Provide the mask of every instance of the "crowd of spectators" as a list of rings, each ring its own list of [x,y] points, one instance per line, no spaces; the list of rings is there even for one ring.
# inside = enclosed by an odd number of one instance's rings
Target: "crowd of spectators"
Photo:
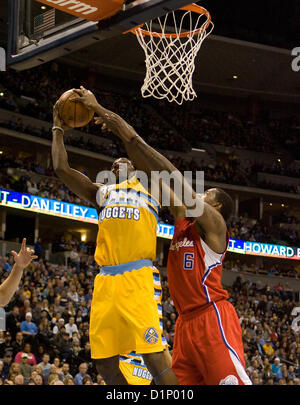
[[[242,163],[236,154],[230,154],[219,159],[210,159],[207,161],[196,162],[194,159],[188,160],[178,157],[171,158],[172,163],[181,171],[190,171],[194,172],[199,171],[203,171],[205,180],[220,183],[230,184],[251,187],[255,187],[269,190],[273,190],[290,193],[299,194],[300,192],[300,184],[289,184],[284,179],[279,183],[275,183],[274,181],[262,179],[258,175],[261,169],[263,174],[264,168],[268,168],[268,174],[274,169],[273,174],[278,174],[278,165],[274,164],[269,165],[248,161],[246,166],[244,161]],[[293,172],[295,177],[299,173],[296,167]],[[289,174],[293,170],[291,165],[287,167],[290,168]],[[285,172],[281,174],[285,176]]]
[[[279,226],[276,220],[277,226],[270,227],[258,220],[252,219],[245,215],[245,216],[232,217],[227,223],[228,232],[231,238],[236,239],[254,242],[277,244],[285,244],[289,246],[294,246],[296,247],[300,245],[300,232],[298,227],[299,221],[294,216],[293,222],[287,222],[285,226]],[[174,219],[169,210],[165,207],[160,210],[160,220],[165,223],[174,225]]]
[[[90,356],[89,334],[89,318],[93,287],[93,280],[99,270],[94,262],[81,260],[78,267],[72,262],[67,266],[58,266],[41,259],[32,263],[25,271],[22,285],[18,290],[10,304],[6,308],[6,332],[0,332],[0,384],[29,384],[33,385],[82,384],[103,384],[103,380],[96,370]],[[9,274],[9,269],[5,265],[8,258],[2,258],[0,268],[0,278],[1,284]],[[66,243],[62,249],[69,249]]]
[[[285,142],[290,142],[291,151],[295,152],[297,145],[291,141],[289,134],[295,134],[296,140],[297,122],[294,118],[291,122],[271,120],[259,125],[236,113],[220,112],[196,108],[187,106],[182,108],[162,101],[139,102],[138,96],[128,95],[100,90],[96,87],[96,94],[105,107],[117,112],[129,122],[145,139],[151,146],[164,150],[186,152],[193,147],[201,147],[203,142],[267,152],[274,152],[274,148],[280,149]],[[5,74],[5,81],[2,85],[4,89],[3,95],[0,99],[0,107],[51,122],[52,118],[52,107],[58,96],[67,89],[78,86],[82,73],[51,63],[46,70],[43,66],[22,73],[14,72]],[[262,180],[256,175],[261,171],[265,173],[277,174],[299,178],[299,169],[292,163],[287,165],[277,161],[272,165],[253,161],[249,167],[245,167],[236,159],[229,158],[217,159],[211,161],[208,165],[198,164],[193,160],[175,159],[176,165],[180,170],[205,170],[205,178],[212,181],[277,190],[292,193],[300,193],[300,185],[290,184],[286,182],[276,183],[270,180]],[[65,136],[65,144],[92,151],[106,154],[112,157],[123,155],[125,151],[122,144],[114,135],[110,134],[111,144],[107,145],[100,141],[96,142],[89,137],[82,137]],[[2,119],[1,126],[48,139],[51,139],[51,131],[44,126],[39,127],[31,123],[25,125],[20,118]],[[106,132],[102,133],[100,128],[92,122],[81,130],[84,132],[99,136],[107,136]],[[57,75],[58,69],[63,69],[64,75]],[[157,110],[157,114],[153,116],[153,108]],[[147,108],[151,103],[152,109]]]
[[[145,100],[141,103],[141,96],[124,90],[123,93],[114,91],[105,91],[98,86],[101,81],[95,79],[93,73],[87,75],[81,71],[52,62],[52,63],[22,72],[8,71],[5,77],[5,82],[1,83],[4,90],[3,95],[0,99],[0,107],[51,122],[53,104],[64,91],[82,84],[92,88],[105,107],[117,112],[125,119],[154,147],[169,150],[188,151],[191,147],[197,147],[204,142],[240,148],[274,153],[274,149],[280,150],[284,146],[293,153],[297,152],[297,132],[299,128],[298,118],[292,117],[280,120],[276,120],[263,117],[256,123],[248,116],[244,116],[235,112],[226,112],[203,109],[197,104],[188,104],[184,106],[179,106],[160,100]],[[82,130],[86,132],[99,134],[99,130],[93,123]],[[154,117],[153,108],[158,112]]]
[[[0,156],[0,164],[2,169],[0,175],[0,187],[6,189],[23,193],[27,193],[38,196],[76,204],[86,205],[89,206],[89,202],[82,200],[68,189],[56,176],[51,166],[44,169],[43,165],[36,163],[30,160],[23,160],[8,154],[4,154]],[[34,175],[38,175],[39,176],[34,178]]]
[[[87,201],[83,201],[73,193],[56,177],[52,167],[45,168],[41,165],[29,160],[23,160],[12,155],[6,154],[0,155],[0,164],[2,168],[0,175],[0,187],[10,190],[36,195],[47,198],[78,204],[90,206]],[[232,238],[252,241],[256,241],[268,243],[285,243],[292,246],[299,246],[300,242],[300,236],[296,226],[297,222],[297,218],[286,218],[286,226],[272,226],[272,229],[256,220],[254,220],[242,216],[237,218],[233,218],[227,223],[229,231]],[[220,166],[217,170],[217,166],[204,168],[206,180],[216,180],[216,176],[220,173],[218,170],[228,171],[228,177],[233,179],[232,175],[236,163],[227,164]],[[160,220],[169,224],[174,224],[174,220],[167,208],[160,209]],[[185,166],[183,161],[178,158],[171,159],[175,165],[180,165],[183,170],[194,170],[195,168],[191,162],[191,166]],[[247,178],[246,174],[241,171],[238,171],[241,177]],[[33,175],[38,175],[38,180],[34,180]],[[296,227],[287,226],[294,224]],[[229,162],[235,162],[234,159]]]
[[[79,136],[75,137],[71,135],[67,131],[64,141],[65,144],[97,153],[100,153],[108,156],[115,157],[119,155],[119,150],[118,146],[113,141],[108,145],[100,140],[93,142],[90,137],[85,138],[84,135]],[[24,124],[21,118],[17,118],[16,116],[12,116],[11,118],[7,119],[2,119],[0,122],[1,127],[9,129],[26,134],[33,135],[45,139],[52,140],[52,132],[45,127],[41,127],[33,124]],[[98,126],[97,128],[98,133],[101,132]]]
[[[246,216],[241,216],[237,217],[233,217],[228,221],[227,225],[230,236],[235,239],[239,239],[248,241],[266,243],[276,244],[285,243],[291,246],[299,246],[300,242],[300,231],[288,226],[285,227],[275,226],[270,227],[258,220],[251,219]],[[296,217],[294,224],[298,224],[297,223]]]
[[[268,285],[259,285],[254,282],[245,281],[241,276],[238,275],[232,286],[228,288],[230,296],[230,300],[235,307],[239,318],[242,329],[247,374],[248,374],[254,385],[300,385],[300,333],[298,324],[295,321],[294,308],[299,306],[299,293],[296,298],[292,291],[285,290],[281,285],[275,286],[273,288]]]
[[[6,307],[6,332],[0,332],[0,384],[21,385],[60,385],[103,384],[103,380],[96,370],[95,365],[90,356],[89,331],[89,320],[94,278],[100,269],[91,258],[79,261],[79,267],[71,262],[67,265],[55,265],[43,259],[31,263],[25,271],[22,283],[11,302]],[[226,286],[230,295],[230,300],[236,308],[242,328],[247,372],[254,384],[261,385],[269,384],[284,385],[300,384],[300,333],[295,328],[292,310],[299,305],[299,293],[279,283],[274,287],[244,281],[242,274],[238,276],[232,286]],[[177,313],[169,293],[167,278],[162,275],[162,297],[164,334],[172,351]],[[5,267],[8,258],[2,256],[0,266],[0,283],[4,281],[9,273],[9,268]],[[63,251],[75,245],[61,240]]]
[[[7,153],[0,155],[0,163],[2,170],[0,176],[0,183],[1,187],[12,190],[21,192],[25,192],[43,197],[55,199],[63,201],[85,205],[90,205],[88,202],[84,201],[74,194],[57,178],[53,170],[52,165],[44,167],[45,163],[41,164],[36,163],[29,158],[26,159]],[[241,166],[239,161],[236,156],[230,155],[227,160],[217,163],[212,160],[209,163],[202,161],[198,164],[193,158],[189,161],[171,155],[169,157],[173,164],[182,171],[191,171],[194,173],[197,171],[204,171],[205,180],[209,181],[254,187],[252,186],[277,189],[280,191],[284,191],[296,193],[300,193],[300,186],[292,186],[285,183],[272,185],[268,184],[264,185],[262,181],[257,181],[257,172],[253,173],[253,167],[245,168]],[[295,240],[295,236],[291,235],[282,235],[289,240]],[[34,174],[39,175],[38,182],[32,178]],[[19,169],[17,174],[14,169]]]
[[[258,173],[268,173],[294,177],[299,179],[299,169],[293,164],[287,165],[277,162],[268,165],[265,163],[249,161],[246,166],[235,154],[231,154],[224,157],[199,162],[194,159],[185,159],[169,155],[168,157],[177,168],[182,171],[186,170],[195,172],[198,171],[204,171],[206,180],[215,182],[268,189],[284,192],[300,194],[300,184],[293,184],[282,180],[282,182],[276,182],[259,177]],[[65,144],[87,150],[100,153],[113,158],[120,156],[126,155],[123,146],[117,139],[113,139],[109,145],[99,140],[96,142],[89,137],[85,140],[84,136],[75,137],[68,134],[65,138]],[[32,125],[24,125],[20,118],[13,117],[5,121],[0,122],[0,126],[22,132],[45,138],[51,140],[51,131],[44,128],[36,127]],[[40,173],[47,172],[54,172],[50,169],[44,169],[40,168]],[[98,135],[100,132],[99,126],[97,127]]]
[[[52,115],[53,105],[63,92],[72,88],[82,85],[90,87],[86,79],[81,79],[86,76],[81,72],[53,62],[49,64],[48,68],[40,67],[22,72],[7,72],[5,82],[1,83],[5,91],[3,97],[0,97],[0,107],[29,116],[52,122]],[[143,104],[130,94],[126,96],[115,92],[106,92],[99,88],[99,84],[95,83],[92,87],[97,97],[106,108],[116,111],[125,119],[133,125],[153,147],[159,147],[163,149],[187,150],[188,145],[182,136],[175,134],[174,130],[162,120],[157,123],[157,119],[153,119],[153,113]],[[99,134],[99,128],[92,123],[88,126],[83,128],[83,132],[93,133]]]
[[[271,277],[278,277],[278,279],[285,277],[286,278],[300,278],[300,266],[295,265],[294,263],[289,265],[287,263],[281,264],[271,264],[263,263],[259,264],[243,262],[241,260],[229,258],[228,257],[224,263],[224,269],[230,271],[246,275],[261,275]],[[292,291],[290,287],[288,282],[283,286],[279,280],[278,284],[278,288],[283,288],[290,293]]]
[[[259,173],[257,172],[273,174],[283,176],[298,178],[300,177],[300,169],[296,166],[294,162],[287,164],[283,163],[278,157],[278,159],[274,161],[271,165],[268,165],[264,162],[256,162],[251,165],[251,169],[253,173]]]
[[[262,152],[272,153],[276,150],[286,149],[296,157],[299,158],[299,148],[297,139],[299,135],[299,117],[292,116],[288,118],[277,120],[264,117],[255,120],[246,115],[239,114],[235,112],[215,111],[206,109],[202,109],[197,105],[187,104],[179,108],[173,104],[162,101],[151,100],[151,105],[165,117],[174,127],[180,133],[195,147],[201,147],[202,143],[222,145],[239,149],[244,149]]]

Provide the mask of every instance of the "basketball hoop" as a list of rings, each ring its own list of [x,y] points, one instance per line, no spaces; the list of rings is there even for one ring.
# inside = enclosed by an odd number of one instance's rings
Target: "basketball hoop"
[[[181,105],[185,101],[193,101],[197,95],[193,88],[192,78],[195,68],[195,59],[200,49],[203,42],[212,31],[214,26],[211,20],[210,13],[204,8],[195,4],[192,4],[179,9],[184,11],[183,15],[178,19],[175,11],[168,12],[165,16],[157,18],[129,31],[135,34],[146,55],[146,76],[141,91],[143,97],[154,97],[158,99],[162,99],[166,98],[169,102],[175,102]],[[170,27],[170,23],[173,28],[171,33],[166,32]]]

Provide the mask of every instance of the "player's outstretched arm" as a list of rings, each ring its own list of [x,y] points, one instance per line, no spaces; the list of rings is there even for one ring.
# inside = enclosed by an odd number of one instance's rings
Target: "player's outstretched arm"
[[[178,181],[183,185],[180,194],[175,193],[175,188],[161,181],[159,186],[164,193],[170,193],[170,210],[176,220],[187,215],[187,210],[193,210],[196,206],[202,205],[203,209],[200,215],[195,215],[195,225],[199,234],[215,252],[223,252],[226,248],[225,244],[226,238],[226,225],[224,220],[220,213],[213,207],[203,201],[203,197],[197,195],[189,183],[184,178],[175,166],[165,157],[145,142],[128,123],[117,114],[106,109],[100,105],[92,92],[81,86],[81,88],[73,90],[80,96],[79,100],[88,108],[93,110],[97,116],[96,121],[99,124],[104,123],[106,127],[121,139],[125,146],[127,153],[137,169],[145,172],[150,177],[152,171],[174,173]],[[183,195],[190,195],[195,202],[195,205],[187,207],[183,202]]]
[[[94,111],[97,116],[96,121],[97,124],[103,124],[123,141],[125,147],[128,155],[137,169],[145,172],[149,176],[151,175],[151,171],[161,171],[166,170],[170,173],[177,170],[175,166],[170,161],[149,145],[138,135],[132,126],[127,123],[124,119],[117,114],[107,109],[100,105],[93,93],[82,86],[78,89],[73,89],[80,97],[79,99],[74,97],[73,100],[80,101],[88,108]]]
[[[32,260],[33,260],[39,257],[34,255],[34,251],[26,247],[26,240],[24,237],[21,248],[18,254],[14,251],[11,252],[14,257],[15,263],[11,272],[7,279],[3,283],[0,287],[0,308],[8,304],[16,291],[21,280],[23,274],[23,270],[30,264]]]
[[[189,216],[192,217],[195,227],[199,235],[212,250],[217,253],[223,254],[226,249],[227,245],[226,237],[227,233],[227,227],[224,219],[217,209],[204,201],[203,195],[197,195],[192,189],[194,202],[196,203],[191,206],[185,205],[182,200],[182,196],[177,194],[174,189],[164,182],[161,182],[161,187],[164,193],[169,193],[170,197],[170,203],[169,208],[176,222],[178,219]],[[191,193],[191,188],[187,181],[185,184],[185,190],[190,189],[188,192]],[[195,214],[191,215],[192,210],[197,210],[196,209],[201,211],[200,215]]]
[[[62,121],[59,117],[57,109],[57,105],[55,105],[53,112],[53,125],[52,154],[53,168],[58,176],[70,190],[81,198],[90,202],[95,206],[97,206],[96,199],[96,194],[99,188],[99,186],[95,184],[85,175],[74,169],[70,168],[68,161],[68,158],[63,138],[65,130],[70,129]]]

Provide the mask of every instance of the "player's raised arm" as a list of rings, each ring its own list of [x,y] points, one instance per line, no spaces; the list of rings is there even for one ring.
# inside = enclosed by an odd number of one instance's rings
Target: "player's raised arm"
[[[70,190],[81,198],[90,202],[95,206],[97,206],[96,199],[96,194],[99,188],[100,187],[93,183],[88,177],[69,166],[67,153],[65,147],[63,138],[65,130],[70,129],[60,120],[57,109],[57,105],[55,105],[53,112],[53,125],[52,154],[53,168],[58,176]]]
[[[230,212],[231,198],[221,190],[217,189],[211,189],[207,191],[202,195],[197,194],[192,190],[195,201],[195,205],[187,207],[182,200],[182,196],[177,194],[174,189],[161,180],[161,187],[164,194],[169,193],[170,197],[170,203],[169,208],[176,222],[178,219],[186,217],[188,212],[191,212],[196,206],[201,209],[202,214],[192,218],[197,231],[199,235],[214,252],[221,254],[226,250],[227,242],[227,228],[225,220],[226,216],[222,213],[226,211]],[[185,181],[186,190],[191,186]],[[221,196],[217,195],[221,192]]]
[[[124,119],[117,114],[107,109],[100,105],[93,93],[81,86],[81,89],[72,89],[81,97],[75,99],[81,102],[88,108],[93,110],[97,116],[95,119],[98,124],[102,123],[112,132],[120,138],[123,142],[129,157],[132,161],[137,169],[145,172],[149,176],[151,175],[151,171],[161,171],[166,170],[170,173],[178,169],[166,158],[145,142],[136,132],[132,126],[127,123]]]
[[[225,221],[223,216],[220,212],[224,211],[225,203],[230,205],[229,196],[221,190],[216,190],[213,192],[202,195],[198,195],[181,173],[168,159],[149,145],[118,115],[107,110],[98,104],[95,108],[95,112],[99,116],[98,123],[102,120],[108,128],[121,138],[125,146],[127,153],[137,169],[144,171],[150,177],[153,171],[159,172],[166,171],[173,174],[175,178],[182,187],[177,188],[165,183],[164,181],[160,181],[160,203],[162,195],[170,194],[170,202],[169,209],[176,220],[187,215],[187,211],[191,212],[191,210],[197,212],[194,207],[200,207],[201,214],[195,213],[195,225],[199,234],[214,251],[222,254],[226,248],[226,234],[227,230]],[[191,196],[191,202],[194,201],[192,205],[187,206],[183,196]]]
[[[14,256],[15,264],[10,274],[0,287],[0,307],[7,305],[10,301],[17,289],[23,274],[23,270],[30,264],[32,260],[33,260],[39,257],[34,255],[34,251],[26,247],[26,240],[24,237],[21,248],[18,254],[14,251],[12,251],[12,255]]]
[[[195,214],[195,223],[197,230],[200,235],[215,252],[223,252],[226,248],[226,224],[223,215],[219,212],[224,205],[224,201],[219,201],[218,198],[209,200],[207,194],[199,196],[174,165],[165,157],[145,142],[128,123],[117,114],[106,109],[100,105],[92,92],[80,86],[82,88],[73,90],[80,96],[79,100],[88,108],[93,110],[98,117],[96,123],[104,123],[109,130],[110,130],[122,140],[125,146],[127,153],[137,169],[142,170],[150,177],[152,171],[160,172],[165,171],[175,174],[182,187],[180,194],[174,192],[175,188],[161,181],[160,185],[164,193],[170,193],[170,210],[176,220],[187,215],[187,209],[192,210],[197,205],[202,205],[201,215]],[[190,195],[195,204],[187,207],[183,200],[183,195]],[[217,190],[216,196],[221,190]]]

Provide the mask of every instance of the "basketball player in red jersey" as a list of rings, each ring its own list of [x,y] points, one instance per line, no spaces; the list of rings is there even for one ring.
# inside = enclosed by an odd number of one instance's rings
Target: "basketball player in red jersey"
[[[172,368],[181,385],[248,385],[252,384],[245,370],[244,354],[241,329],[235,309],[228,300],[229,296],[221,283],[222,263],[227,250],[229,237],[225,223],[231,215],[234,206],[231,197],[221,189],[209,189],[201,196],[192,191],[193,197],[201,200],[203,204],[203,214],[195,218],[187,217],[187,208],[171,188],[162,182],[163,189],[168,188],[170,195],[170,210],[175,220],[175,232],[170,248],[167,267],[169,289],[179,316],[176,324],[175,341],[173,349]],[[100,106],[92,93],[82,88],[78,93],[81,97],[81,101],[98,115],[97,123],[103,123],[123,141],[129,156],[137,168],[151,175],[151,171],[179,172],[167,159],[144,142],[131,126],[116,114]],[[184,186],[188,189],[189,185],[185,182]]]

